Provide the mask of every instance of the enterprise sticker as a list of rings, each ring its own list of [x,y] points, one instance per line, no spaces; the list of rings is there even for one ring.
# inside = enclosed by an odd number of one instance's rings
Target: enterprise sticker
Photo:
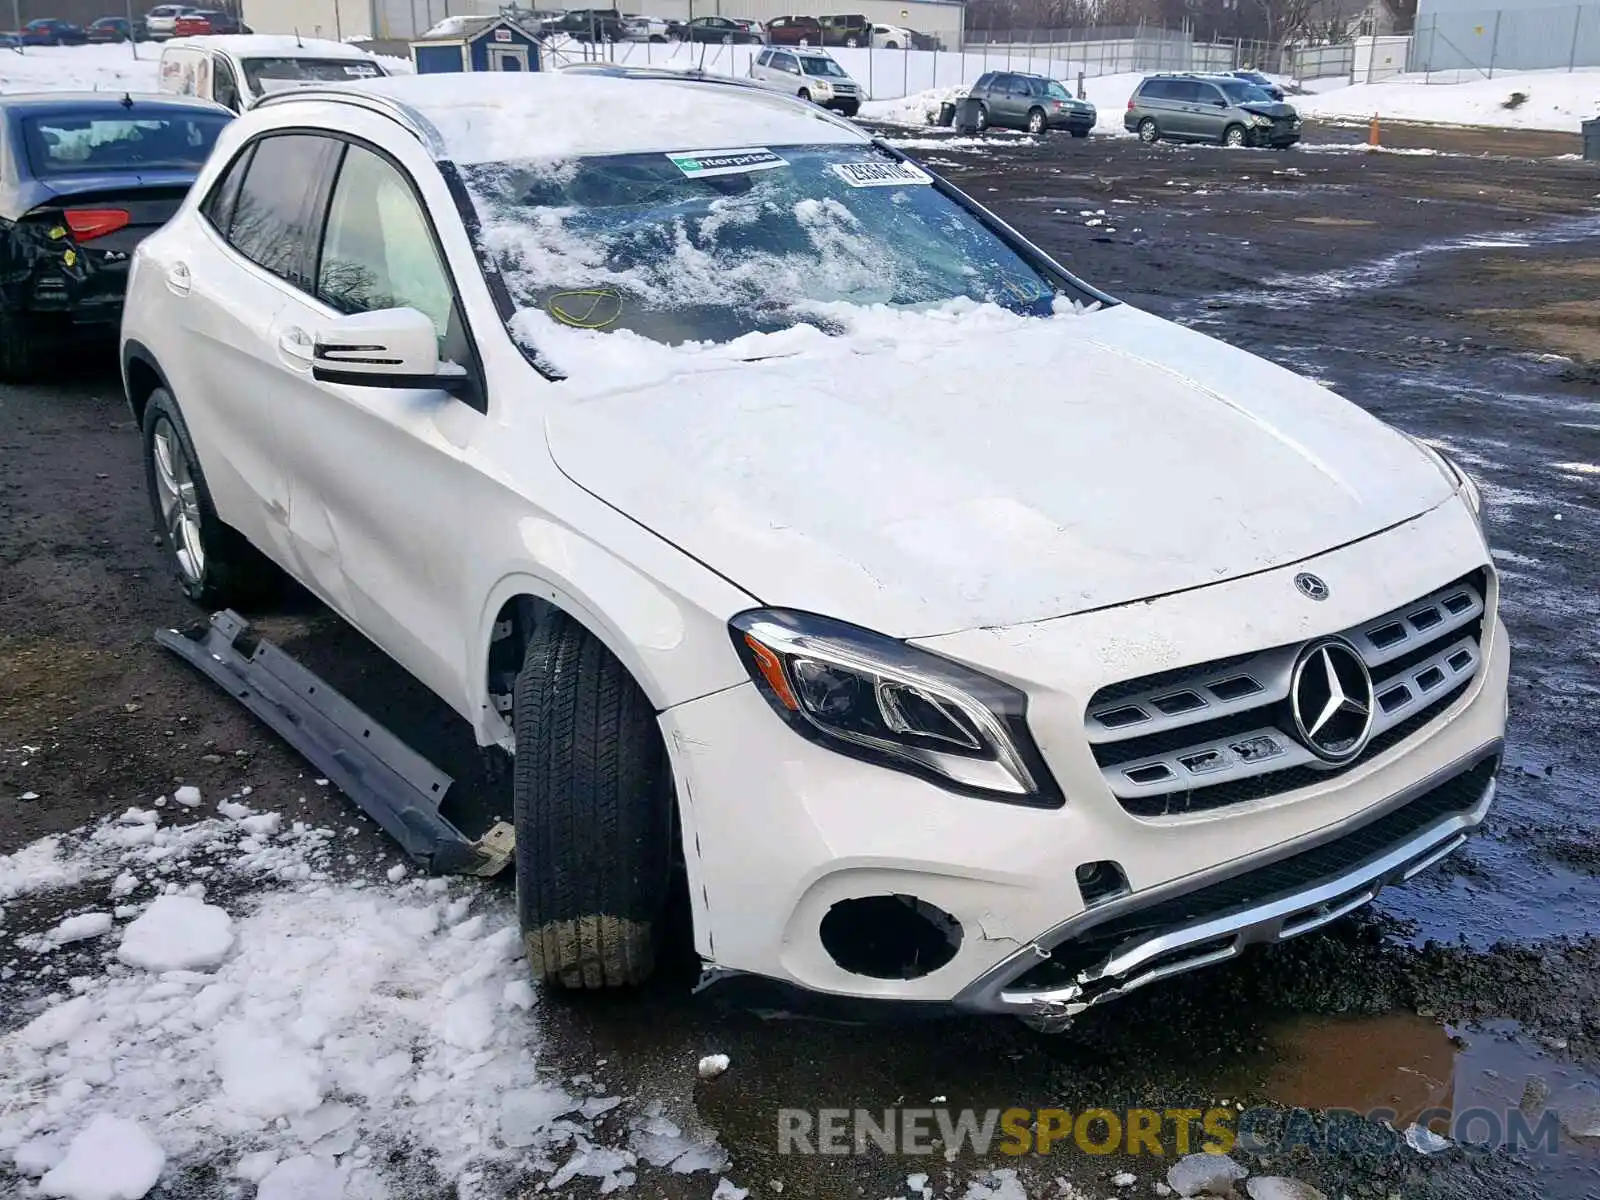
[[[711,150],[674,152],[666,155],[687,178],[697,178],[753,172],[787,166],[787,161],[765,147],[738,150]]]
[[[833,164],[830,169],[851,187],[868,187],[897,186],[909,184],[932,184],[932,176],[905,161],[879,161]]]

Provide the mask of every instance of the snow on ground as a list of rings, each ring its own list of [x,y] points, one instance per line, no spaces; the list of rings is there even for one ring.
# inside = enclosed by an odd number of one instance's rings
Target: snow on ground
[[[401,1197],[452,1181],[483,1196],[492,1180],[541,1175],[551,1188],[583,1175],[607,1191],[632,1184],[640,1162],[682,1173],[704,1172],[708,1192],[728,1159],[711,1135],[688,1133],[654,1106],[612,1114],[623,1103],[590,1077],[562,1080],[541,1074],[536,1010],[507,889],[468,881],[347,878],[334,833],[251,811],[240,794],[214,805],[224,815],[165,825],[159,810],[133,809],[74,834],[42,840],[0,859],[17,951],[0,974],[0,1193],[92,1200],[138,1200],[157,1182],[204,1195],[221,1194],[229,1177],[258,1185],[257,1200]],[[84,909],[54,924],[53,936],[16,938],[16,919],[25,905],[62,906]]]
[[[122,90],[138,92],[156,92],[160,45],[152,43],[137,45],[137,53],[127,45],[89,45],[74,47],[28,47],[20,53],[14,50],[0,50],[0,92]]]
[[[1366,120],[1372,117],[1449,124],[1578,132],[1583,121],[1600,115],[1600,67],[1572,72],[1543,71],[1508,74],[1453,83],[1427,82],[1423,75],[1403,75],[1381,83],[1355,85],[1292,99],[1302,116]],[[1514,107],[1506,106],[1517,93],[1526,98]]]

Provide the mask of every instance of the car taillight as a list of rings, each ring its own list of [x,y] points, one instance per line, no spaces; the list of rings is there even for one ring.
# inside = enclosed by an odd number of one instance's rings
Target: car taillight
[[[78,241],[83,242],[107,235],[123,228],[130,223],[131,217],[127,211],[118,209],[68,209],[65,214],[66,224]]]
[[[1131,95],[1127,105],[1127,110],[1130,111],[1134,110],[1135,106],[1135,100]]]

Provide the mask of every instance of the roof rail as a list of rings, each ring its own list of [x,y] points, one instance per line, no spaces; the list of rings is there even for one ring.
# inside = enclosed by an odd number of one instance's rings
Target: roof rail
[[[296,101],[331,101],[350,104],[394,120],[419,140],[435,158],[447,158],[445,143],[437,128],[417,110],[391,97],[350,87],[296,87],[268,94],[251,107],[279,106]]]

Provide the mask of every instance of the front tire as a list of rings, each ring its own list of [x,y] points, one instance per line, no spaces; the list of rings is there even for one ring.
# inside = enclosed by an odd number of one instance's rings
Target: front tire
[[[1156,123],[1153,119],[1147,117],[1140,121],[1137,127],[1137,133],[1140,141],[1148,145],[1153,145],[1159,140],[1160,136]]]
[[[810,102],[812,98],[811,94],[807,88],[802,87],[797,94],[800,99],[807,102]]]
[[[167,560],[182,591],[190,600],[208,611],[231,607],[249,607],[274,595],[281,580],[276,567],[234,530],[219,520],[182,414],[170,393],[159,387],[147,398],[141,427],[148,493]]]
[[[672,857],[672,778],[653,707],[622,664],[594,636],[564,613],[553,611],[542,618],[530,637],[514,694],[516,871],[519,919],[534,978],[575,991],[639,985],[651,975],[668,896]]]
[[[1227,147],[1238,148],[1248,145],[1249,137],[1243,126],[1235,124],[1227,127],[1223,133],[1222,144]]]

